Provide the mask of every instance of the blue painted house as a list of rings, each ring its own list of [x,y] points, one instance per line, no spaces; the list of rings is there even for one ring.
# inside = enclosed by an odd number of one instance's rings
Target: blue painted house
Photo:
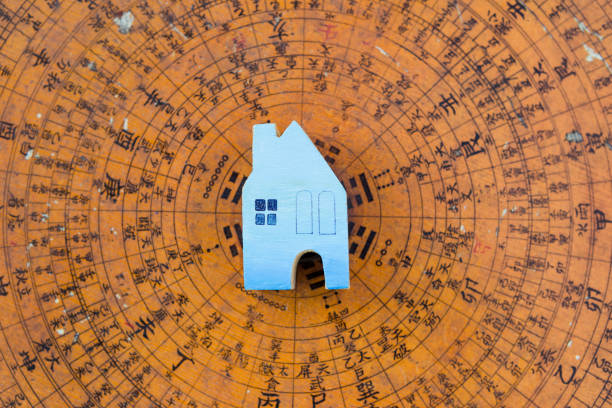
[[[293,121],[282,135],[278,138],[275,124],[261,124],[253,126],[253,169],[244,186],[242,195],[244,287],[249,290],[276,289],[293,289],[297,264],[301,256],[308,252],[317,252],[322,258],[326,285],[328,289],[349,288],[348,230],[347,219],[347,198],[345,190],[323,157],[297,122]]]

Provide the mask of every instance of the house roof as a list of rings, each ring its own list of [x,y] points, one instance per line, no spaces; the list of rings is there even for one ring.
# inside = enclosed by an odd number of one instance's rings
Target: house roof
[[[328,164],[305,132],[296,121],[292,121],[280,137],[277,136],[276,124],[270,123],[253,125],[253,171],[251,176],[267,175],[276,178],[280,177],[292,179],[306,179],[318,181],[327,184],[332,181],[340,184],[337,178]]]

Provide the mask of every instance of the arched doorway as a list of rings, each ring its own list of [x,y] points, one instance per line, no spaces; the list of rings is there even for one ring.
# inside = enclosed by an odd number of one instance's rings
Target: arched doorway
[[[325,282],[322,258],[319,254],[312,250],[306,250],[297,255],[294,261],[293,270],[294,288],[299,292],[310,292],[321,288],[325,288]]]

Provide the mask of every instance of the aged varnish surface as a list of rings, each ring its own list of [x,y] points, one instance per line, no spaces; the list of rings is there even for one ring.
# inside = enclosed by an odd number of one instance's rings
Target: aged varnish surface
[[[612,5],[604,0],[407,0],[385,1],[361,0],[3,0],[0,4],[0,248],[0,408],[26,407],[353,408],[612,407],[611,236]],[[350,290],[326,291],[319,258],[302,259],[294,291],[246,291],[242,285],[241,188],[251,168],[251,125],[271,121],[282,132],[293,119],[301,124],[345,186],[349,199]]]

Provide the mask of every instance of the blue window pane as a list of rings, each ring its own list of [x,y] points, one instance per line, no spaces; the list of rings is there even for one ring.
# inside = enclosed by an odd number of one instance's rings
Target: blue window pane
[[[264,199],[256,199],[255,202],[255,210],[258,211],[265,211],[266,203]]]
[[[267,203],[269,212],[270,211],[276,211],[277,209],[277,200],[275,199],[268,199]]]
[[[264,225],[265,223],[265,214],[259,213],[257,213],[256,216],[255,221],[256,225]]]
[[[267,224],[270,225],[276,225],[276,215],[275,213],[271,213],[267,215]]]

